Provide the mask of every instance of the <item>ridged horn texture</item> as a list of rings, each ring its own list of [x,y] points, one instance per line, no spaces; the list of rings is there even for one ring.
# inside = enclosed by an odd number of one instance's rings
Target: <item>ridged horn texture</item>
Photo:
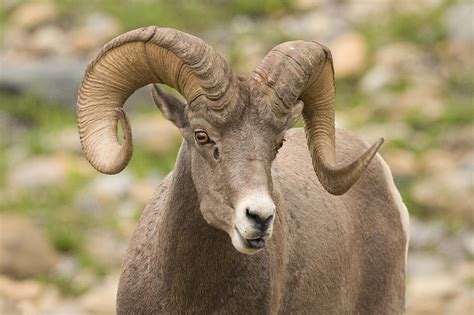
[[[316,42],[300,41],[294,41],[281,44],[272,49],[252,73],[252,78],[263,85],[268,90],[263,93],[269,96],[268,105],[276,116],[286,115],[299,99],[304,102],[303,115],[308,145],[312,157],[313,167],[319,180],[325,189],[331,194],[340,195],[349,190],[360,177],[375,155],[383,142],[382,138],[352,163],[343,167],[336,167],[335,140],[335,84],[333,63],[331,54],[328,48]]]
[[[187,101],[192,110],[201,110],[217,119],[225,120],[235,108],[232,108],[230,100],[237,92],[237,80],[224,59],[209,46],[197,37],[171,29],[148,27],[128,32],[110,41],[87,67],[79,92],[77,104],[77,118],[82,149],[89,162],[100,172],[110,174],[118,173],[127,165],[131,157],[133,148],[131,130],[125,113],[122,108],[124,103],[131,94],[139,88],[150,83],[161,83],[169,85],[179,91]],[[123,138],[120,144],[117,138],[117,126],[119,120],[123,130]]]

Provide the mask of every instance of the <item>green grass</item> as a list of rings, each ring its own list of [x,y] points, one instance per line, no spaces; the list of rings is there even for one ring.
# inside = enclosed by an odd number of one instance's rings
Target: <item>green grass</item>
[[[41,275],[38,280],[46,284],[55,286],[64,296],[69,296],[73,297],[78,296],[88,291],[88,287],[78,284],[72,277],[59,275]]]
[[[232,1],[228,1],[228,6],[227,10],[236,14],[255,16],[260,16],[278,13],[290,10],[294,7],[291,0],[264,0],[260,1],[250,0],[234,0]]]
[[[79,24],[90,12],[100,12],[116,17],[123,31],[149,25],[172,27],[193,33],[210,28],[225,28],[233,16],[244,15],[256,19],[270,15],[277,16],[293,9],[293,0],[236,0],[230,1],[210,0],[204,1],[190,0],[160,1],[142,0],[131,1],[119,0],[87,1],[77,0],[57,0],[61,15],[60,25],[68,27]],[[119,230],[114,204],[101,205],[100,213],[90,212],[79,209],[74,205],[77,194],[90,182],[91,177],[70,169],[67,182],[59,187],[41,189],[20,194],[16,197],[0,200],[0,211],[26,216],[41,224],[54,248],[61,253],[74,256],[80,266],[100,276],[108,271],[85,252],[87,229],[102,228],[115,232]],[[441,91],[441,101],[446,104],[446,112],[438,118],[427,118],[419,111],[414,110],[401,118],[413,132],[409,138],[389,140],[387,146],[412,151],[420,158],[427,150],[438,146],[443,132],[455,126],[473,124],[474,108],[472,104],[472,88],[474,84],[474,75],[467,69],[461,69],[444,78],[446,83]],[[386,19],[372,20],[356,26],[369,42],[368,68],[373,61],[374,51],[387,44],[405,42],[413,43],[422,50],[429,52],[434,59],[442,57],[437,48],[441,48],[447,36],[442,14],[451,1],[444,1],[439,7],[413,13],[395,11]],[[13,96],[0,94],[0,110],[12,116],[15,124],[21,125],[27,131],[19,138],[30,156],[51,154],[53,149],[44,145],[45,134],[76,126],[74,111],[55,104],[50,104],[33,95],[23,95]],[[172,169],[179,146],[178,140],[175,147],[167,153],[156,153],[137,145],[127,169],[139,178],[145,178],[151,173],[166,174]],[[360,89],[360,77],[337,79],[336,109],[341,112],[362,109],[375,108],[370,95]],[[435,214],[428,208],[414,199],[411,190],[421,173],[412,176],[394,179],[411,214],[418,217],[434,217],[438,215],[446,222],[459,222],[445,215]],[[45,275],[42,281],[57,286],[64,294],[75,296],[88,290],[72,278],[58,275]],[[252,30],[254,38],[259,38],[268,50],[277,43],[290,40],[264,24],[258,29]],[[352,115],[349,122],[355,126],[394,121],[387,110],[371,110],[368,121],[363,121],[367,115]],[[383,92],[396,95],[410,89],[412,84],[409,79],[402,77],[383,88]],[[238,40],[230,50],[230,63],[237,65],[243,61]],[[0,189],[4,188],[7,163],[5,154],[0,154]],[[0,28],[5,25],[12,8],[6,11],[0,9]],[[146,104],[145,111],[154,109],[151,104]],[[141,213],[141,207],[136,213],[138,218]],[[296,126],[302,126],[301,120]]]
[[[291,0],[265,0],[261,1],[245,0],[220,1],[214,0],[201,1],[193,0],[188,1],[180,0],[159,0],[155,1],[145,0],[125,1],[127,0],[112,0],[92,1],[86,2],[78,0],[58,0],[57,2],[65,20],[79,20],[88,13],[93,12],[103,12],[117,18],[124,30],[128,30],[151,25],[156,25],[162,27],[169,27],[181,29],[186,31],[199,30],[210,27],[217,24],[224,23],[233,16],[237,15],[260,16],[278,13],[286,10],[290,10],[293,6]]]
[[[57,104],[52,104],[45,101],[36,96],[28,94],[24,95],[9,95],[0,93],[0,110],[6,111],[14,118],[16,123],[25,126],[29,128],[36,129],[35,133],[58,130],[67,126],[75,125],[75,113],[71,110],[63,107]]]
[[[465,281],[466,281],[466,285],[470,288],[472,288],[470,289],[474,288],[474,275],[470,274],[472,275],[469,275]],[[471,260],[472,262],[472,257]]]
[[[393,41],[406,41],[421,45],[421,46],[432,47],[445,39],[447,34],[446,29],[438,12],[438,9],[431,12],[411,13],[396,13],[392,15],[387,24],[387,36]]]
[[[405,178],[395,177],[394,180],[397,188],[398,188],[404,202],[410,214],[418,217],[427,216],[427,210],[420,204],[414,200],[410,192],[411,187],[413,183],[413,178]]]
[[[336,106],[338,110],[360,106],[367,106],[369,102],[368,96],[364,93],[358,88],[359,84],[359,78],[346,78],[344,79],[338,79],[336,82]]]
[[[158,153],[152,152],[143,148],[135,147],[131,161],[127,167],[136,175],[141,178],[145,177],[151,173],[155,172],[164,176],[171,171],[175,163],[176,157],[180,144],[177,140],[175,147],[169,152],[163,153]]]
[[[6,186],[6,178],[7,166],[7,162],[5,154],[1,153],[0,154],[0,189]],[[0,147],[0,151],[4,149]]]
[[[4,211],[26,216],[31,218],[43,225],[51,242],[56,249],[63,252],[73,252],[79,249],[82,242],[82,227],[87,226],[92,223],[90,217],[86,214],[71,208],[73,193],[78,187],[65,186],[26,192],[2,202],[2,207]]]
[[[28,217],[37,222],[42,226],[51,244],[58,252],[75,256],[82,267],[89,269],[99,275],[105,274],[104,267],[93,260],[84,250],[85,242],[84,236],[87,230],[95,227],[99,227],[105,229],[116,229],[116,218],[112,209],[101,209],[100,213],[91,213],[78,209],[74,207],[74,200],[76,192],[79,191],[81,185],[73,180],[62,186],[51,188],[44,188],[40,190],[31,191],[11,199],[2,201],[0,211]]]
[[[411,83],[408,78],[399,78],[397,79],[392,81],[386,85],[385,84],[384,89],[393,93],[401,93],[405,91],[410,87]]]
[[[48,187],[22,191],[16,191],[15,195],[8,195],[0,201],[0,211],[31,218],[43,227],[50,242],[57,251],[79,256],[83,256],[84,230],[92,225],[103,226],[109,219],[105,217],[96,217],[74,208],[74,201],[75,193],[88,182],[89,178],[73,170],[68,175],[66,184],[56,187]],[[46,156],[52,151],[44,143],[44,136],[53,131],[59,131],[64,128],[69,128],[75,125],[75,114],[70,110],[44,101],[32,95],[24,95],[14,96],[0,94],[0,110],[12,117],[14,123],[23,126],[24,132],[14,140],[22,142],[29,156]],[[5,154],[0,154],[1,189],[5,187],[5,177],[7,170]]]
[[[454,2],[450,0],[445,0],[440,5],[413,12],[409,11],[403,11],[394,9],[392,14],[388,15],[388,19],[376,20],[371,20],[356,26],[359,31],[364,34],[369,44],[369,51],[373,53],[377,48],[389,43],[400,42],[410,42],[431,50],[447,38],[447,30],[443,19],[443,15],[447,7],[448,7]]]
[[[90,211],[78,208],[75,204],[78,192],[89,184],[92,178],[73,167],[67,167],[67,179],[64,184],[56,187],[45,187],[21,191],[0,200],[0,212],[10,213],[31,218],[42,226],[51,244],[58,252],[74,256],[81,266],[99,275],[105,274],[107,270],[88,255],[85,249],[87,230],[97,228],[106,229],[115,233],[120,233],[114,203],[100,205],[100,211]],[[23,126],[23,132],[14,139],[22,143],[27,152],[28,156],[47,156],[55,152],[44,142],[45,135],[75,126],[75,114],[72,110],[51,104],[31,95],[25,95],[13,96],[0,94],[0,110],[10,116],[14,123]],[[137,147],[129,167],[130,171],[136,176],[145,177],[153,172],[165,175],[172,169],[180,143],[176,140],[176,144],[171,152],[159,154]],[[78,288],[71,279],[66,278],[55,275],[47,275],[44,281],[57,285],[63,293],[73,295],[83,292],[84,288]],[[5,175],[7,171],[6,158],[2,153],[0,157],[1,184],[0,188],[5,188]]]

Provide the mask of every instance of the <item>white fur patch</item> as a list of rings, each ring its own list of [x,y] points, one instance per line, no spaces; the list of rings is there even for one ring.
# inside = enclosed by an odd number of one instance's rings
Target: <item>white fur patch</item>
[[[242,253],[250,255],[253,254],[261,250],[249,247],[247,240],[251,239],[262,238],[266,240],[271,237],[273,228],[273,219],[270,218],[266,229],[262,236],[262,231],[256,222],[252,215],[258,216],[264,219],[275,215],[275,211],[276,207],[271,197],[267,191],[264,189],[262,190],[254,190],[244,194],[235,204],[235,228],[231,235],[232,243],[235,248]]]
[[[243,237],[248,238],[254,238],[255,226],[255,221],[247,215],[247,211],[252,214],[257,215],[262,218],[267,218],[275,215],[275,209],[276,207],[270,195],[264,190],[255,190],[244,195],[235,205],[236,219],[235,223],[236,227]],[[273,219],[269,224],[267,232],[271,233],[273,225]]]
[[[406,237],[405,258],[405,264],[407,261],[408,250],[409,242],[409,214],[406,205],[404,204],[400,194],[394,183],[393,177],[391,171],[389,167],[383,158],[378,154],[377,155],[383,167],[383,171],[390,191],[396,204],[400,214],[401,225]]]

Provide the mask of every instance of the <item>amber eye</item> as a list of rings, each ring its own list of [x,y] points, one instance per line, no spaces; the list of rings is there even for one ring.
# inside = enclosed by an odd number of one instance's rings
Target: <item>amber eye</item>
[[[206,144],[210,142],[210,139],[208,135],[205,131],[201,130],[196,130],[194,134],[195,135],[195,139],[197,143],[202,145]]]

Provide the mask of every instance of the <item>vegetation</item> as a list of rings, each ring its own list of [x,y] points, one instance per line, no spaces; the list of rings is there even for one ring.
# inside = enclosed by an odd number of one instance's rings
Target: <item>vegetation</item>
[[[443,137],[449,131],[454,133],[473,124],[472,88],[474,84],[474,73],[467,67],[446,61],[449,32],[442,15],[456,1],[446,0],[425,10],[408,11],[394,10],[383,18],[364,21],[352,26],[366,40],[369,55],[364,69],[359,74],[337,79],[337,117],[347,118],[349,127],[353,129],[402,124],[408,131],[406,136],[389,138],[382,149],[385,157],[396,150],[411,153],[419,164],[425,154],[433,149],[450,150]],[[121,225],[117,209],[124,200],[89,201],[89,190],[94,180],[103,175],[83,170],[78,164],[85,162],[78,148],[67,152],[66,181],[61,185],[16,191],[8,186],[10,171],[16,163],[31,158],[57,156],[63,150],[51,144],[51,138],[76,128],[74,109],[51,103],[33,95],[0,93],[0,132],[4,132],[0,139],[0,213],[12,213],[29,217],[42,226],[55,249],[61,253],[74,257],[80,266],[94,275],[102,276],[107,270],[86,251],[86,233],[97,228],[103,228],[120,237],[129,237]],[[266,19],[265,24],[252,23],[252,35],[246,35],[229,42],[228,60],[237,68],[249,57],[242,53],[247,41],[263,43],[264,48],[275,43],[290,39],[279,29],[270,27],[274,20],[290,13],[300,14],[293,0],[232,0],[189,0],[82,1],[78,0],[56,0],[56,4],[60,11],[58,25],[69,29],[96,11],[114,17],[124,31],[147,25],[172,27],[193,33],[210,29],[217,30],[229,27],[235,16],[243,16],[248,23]],[[425,99],[421,97],[410,99],[405,109],[400,104],[386,105],[379,98],[392,99],[419,88],[420,82],[401,71],[375,92],[363,90],[363,78],[377,63],[376,56],[380,49],[394,43],[411,44],[425,56],[423,60],[432,65],[439,87],[433,93],[443,107],[437,115],[427,115]],[[136,185],[145,183],[152,173],[158,177],[165,175],[172,169],[180,142],[176,142],[168,151],[163,152],[142,146],[135,146],[133,157],[127,171]],[[396,183],[412,215],[421,218],[440,217],[432,209],[414,196],[413,189],[419,180],[433,176],[421,166],[417,172],[395,176]],[[71,277],[59,275],[48,275],[41,279],[47,283],[54,284],[67,294],[78,295],[88,288],[80,285]],[[12,13],[23,1],[10,1],[0,6],[0,40]],[[156,113],[156,109],[148,104],[133,108],[131,115],[132,125],[136,116]],[[136,222],[146,202],[141,200],[126,205],[132,209],[131,221]],[[448,218],[451,226],[466,225],[464,218]],[[9,156],[24,158],[13,161]],[[11,125],[2,127],[4,120]],[[468,281],[472,287],[472,276]]]

